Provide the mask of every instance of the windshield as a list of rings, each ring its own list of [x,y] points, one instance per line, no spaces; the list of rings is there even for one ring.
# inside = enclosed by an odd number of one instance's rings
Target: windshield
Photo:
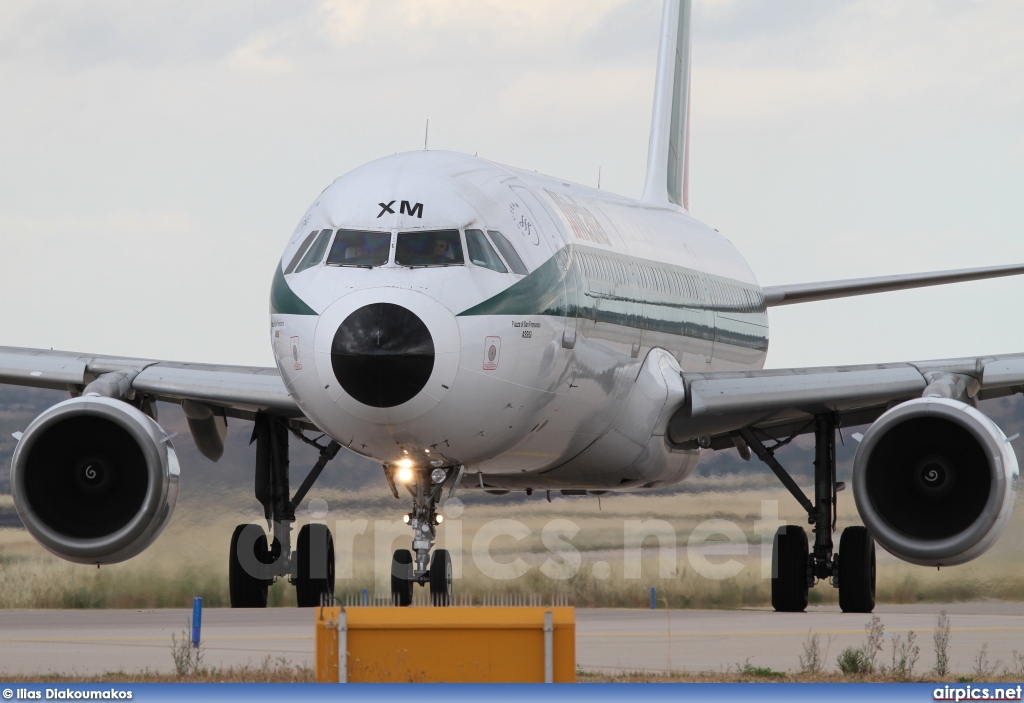
[[[396,256],[396,263],[403,266],[441,266],[462,265],[464,261],[461,243],[458,230],[443,230],[399,233],[397,237]]]
[[[391,235],[387,232],[379,232],[339,230],[332,246],[327,261],[327,265],[367,267],[380,266],[388,263]]]
[[[318,233],[318,230],[313,230],[302,242],[288,266],[283,273],[288,274],[293,273],[299,262],[302,256],[306,251],[312,241]]]
[[[489,235],[494,244],[499,250],[504,257],[509,266],[515,274],[524,275],[528,274],[528,270],[512,244],[500,232],[493,230],[488,230]]]
[[[507,270],[497,254],[488,242],[481,230],[477,229],[469,229],[465,230],[467,248],[470,260],[475,265],[491,269],[506,274]]]
[[[303,271],[319,264],[322,260],[333,230],[325,229],[320,232],[313,244],[306,253],[296,268],[295,273]]]

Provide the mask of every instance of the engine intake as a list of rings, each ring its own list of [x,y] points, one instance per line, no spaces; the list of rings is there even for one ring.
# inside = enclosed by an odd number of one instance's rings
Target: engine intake
[[[92,564],[118,563],[137,555],[156,539],[170,518],[178,494],[179,468],[177,458],[163,430],[152,419],[126,402],[98,396],[77,397],[49,408],[32,422],[22,436],[13,456],[11,480],[16,509],[29,532],[44,548],[69,561]]]
[[[1016,493],[1019,470],[1014,450],[999,427],[980,411],[957,400],[929,397],[908,401],[886,412],[870,427],[857,450],[853,471],[853,492],[861,518],[879,544],[898,558],[921,565],[956,565],[978,557],[996,541],[1009,522]]]

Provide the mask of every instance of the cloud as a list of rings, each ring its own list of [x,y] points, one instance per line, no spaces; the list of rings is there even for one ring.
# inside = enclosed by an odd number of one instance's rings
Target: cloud
[[[1017,29],[1024,24],[1024,5],[1009,2],[944,4],[925,2],[892,3],[864,2],[838,4],[811,3],[817,9],[805,13],[804,3],[726,3],[716,12],[710,9],[703,28],[698,17],[697,73],[695,80],[705,92],[696,92],[697,103],[722,120],[756,113],[760,119],[798,120],[803,123],[860,115],[865,109],[899,115],[913,128],[930,127],[930,115],[938,111],[945,125],[951,115],[963,120],[1010,110],[1019,116],[1024,100],[1021,91],[1011,89],[1024,69],[1024,45],[1020,44]],[[773,21],[755,31],[750,20],[768,12]]]
[[[154,66],[172,64],[213,62],[228,56],[252,34],[307,11],[310,3],[282,3],[269,0],[221,0],[212,3],[199,0],[185,0],[173,3],[141,3],[130,0],[100,0],[84,3],[67,0],[43,0],[29,3],[5,3],[0,15],[0,60],[35,62],[78,70],[101,64],[117,63]]]
[[[5,289],[0,312],[6,323],[3,343],[71,346],[81,338],[97,351],[117,353],[128,344],[142,354],[269,364],[264,305],[270,269],[303,210],[333,178],[375,157],[422,147],[424,120],[430,117],[432,148],[462,151],[593,185],[600,165],[603,188],[633,196],[642,190],[661,2],[653,0],[375,2],[370,0],[137,3],[126,0],[7,0],[0,5],[0,237],[19,244],[0,257],[0,281],[50,275],[41,265],[62,250],[106,267],[104,252],[163,245],[145,234],[183,232],[196,255],[136,256],[147,268],[132,267],[87,287],[62,263],[53,273],[76,284],[71,294],[52,293],[45,314],[24,315],[16,292]],[[764,282],[775,283],[1024,260],[1015,202],[1024,186],[1024,92],[1018,86],[1024,71],[1024,4],[1015,2],[817,2],[790,0],[696,0],[691,177],[693,213],[730,236]],[[771,345],[778,364],[789,359],[873,361],[870,327],[855,338],[814,333],[833,308],[823,307],[781,311]],[[176,280],[186,270],[200,283],[148,299],[140,318],[162,320],[145,334],[94,335],[83,321],[117,308],[149,279]],[[979,352],[1010,349],[1017,341],[1007,325],[949,333],[924,352],[931,357],[960,338],[976,340]],[[897,296],[884,313],[913,325],[920,311]],[[230,298],[235,321],[224,323],[222,299],[210,314],[210,287]],[[878,309],[860,299],[841,312]],[[988,299],[961,290],[976,308]],[[908,326],[907,337],[935,340]],[[81,237],[98,240],[96,254]]]

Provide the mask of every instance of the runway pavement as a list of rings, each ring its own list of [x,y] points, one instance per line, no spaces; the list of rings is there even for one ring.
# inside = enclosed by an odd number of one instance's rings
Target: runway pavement
[[[831,670],[841,649],[862,644],[869,615],[841,613],[832,608],[813,608],[803,614],[781,614],[763,610],[722,611],[581,609],[577,611],[577,663],[582,670],[607,671],[724,671],[745,662],[778,670],[796,670],[809,633],[817,633]],[[191,611],[170,609],[145,611],[115,610],[0,610],[0,674],[45,674],[49,672],[92,674],[117,671],[173,671],[171,637],[187,631]],[[1014,649],[1024,655],[1024,603],[985,602],[942,605],[880,606],[876,611],[885,627],[887,641],[879,660],[888,663],[893,635],[905,639],[909,630],[915,631],[921,656],[916,671],[925,671],[934,665],[932,634],[939,611],[945,609],[952,619],[951,662],[954,671],[969,673],[983,644],[987,644],[989,663],[1014,664]],[[313,610],[281,609],[263,610],[206,609],[203,614],[203,646],[205,666],[258,665],[267,657],[313,666]]]

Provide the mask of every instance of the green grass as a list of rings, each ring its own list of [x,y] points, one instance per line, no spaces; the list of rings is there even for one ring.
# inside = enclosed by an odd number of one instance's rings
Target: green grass
[[[785,672],[775,671],[768,667],[758,666],[751,664],[749,657],[742,665],[737,664],[736,671],[739,676],[754,678],[784,678],[788,676]]]

